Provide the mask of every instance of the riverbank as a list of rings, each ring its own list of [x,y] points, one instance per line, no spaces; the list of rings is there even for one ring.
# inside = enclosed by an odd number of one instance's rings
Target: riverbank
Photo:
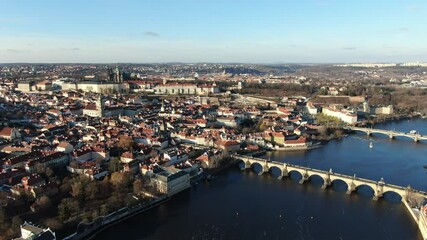
[[[375,117],[369,120],[367,120],[356,123],[356,126],[364,127],[368,126],[372,126],[376,124],[380,124],[389,122],[393,121],[397,121],[409,119],[418,118],[419,118],[423,116],[417,113],[413,113],[415,114],[403,114],[383,115],[378,116],[380,117]]]
[[[142,213],[167,201],[171,198],[167,196],[161,196],[147,203],[140,205],[125,207],[109,214],[110,215],[100,217],[93,221],[89,223],[82,223],[78,224],[76,231],[72,234],[64,238],[64,240],[74,240],[91,239],[104,230],[130,218]]]

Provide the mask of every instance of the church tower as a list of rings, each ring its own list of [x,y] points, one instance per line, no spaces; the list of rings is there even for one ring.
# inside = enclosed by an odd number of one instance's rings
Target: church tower
[[[370,111],[370,107],[368,102],[366,101],[364,101],[363,106],[363,112],[368,113],[369,115]]]
[[[99,95],[97,100],[96,103],[96,108],[98,112],[98,116],[101,117],[105,116],[104,115],[104,111],[105,105],[104,107],[104,102],[101,95]]]

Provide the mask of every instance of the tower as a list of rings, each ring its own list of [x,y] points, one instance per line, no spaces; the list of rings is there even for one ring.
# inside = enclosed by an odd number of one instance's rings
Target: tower
[[[363,112],[368,113],[370,113],[370,109],[369,105],[367,101],[366,100],[363,104]]]
[[[165,112],[164,101],[163,99],[162,102],[160,112],[163,113]]]
[[[115,83],[121,83],[123,79],[122,80],[122,75],[120,70],[118,66],[116,66],[115,73]]]
[[[98,116],[101,117],[105,116],[104,115],[104,111],[105,105],[104,107],[104,102],[101,95],[99,95],[97,100],[96,103],[96,108],[98,112]]]

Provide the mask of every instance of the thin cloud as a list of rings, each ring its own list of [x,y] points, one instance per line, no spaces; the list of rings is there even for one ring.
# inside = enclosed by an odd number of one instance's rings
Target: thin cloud
[[[160,35],[159,34],[155,32],[149,31],[146,32],[145,31],[143,35],[146,36],[156,37]]]
[[[419,5],[410,5],[406,7],[407,10],[412,12],[416,12],[422,10],[422,7]]]
[[[20,23],[24,22],[24,19],[20,18],[0,18],[0,23]]]
[[[12,49],[7,49],[6,51],[8,52],[17,53],[30,52],[30,50],[26,50]]]
[[[358,48],[354,47],[344,47],[341,49],[346,50],[355,50]]]
[[[82,49],[78,48],[62,48],[58,50],[65,51],[79,51]]]
[[[318,0],[314,3],[318,6],[321,7],[329,7],[331,5],[330,2],[323,0]]]
[[[406,27],[401,27],[403,28],[399,28],[398,31],[401,32],[409,32],[410,29]]]

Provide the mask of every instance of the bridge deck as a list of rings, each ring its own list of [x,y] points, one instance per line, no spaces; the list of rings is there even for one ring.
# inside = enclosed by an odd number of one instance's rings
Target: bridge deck
[[[388,135],[399,136],[404,136],[414,138],[416,138],[420,140],[427,140],[427,136],[419,134],[407,133],[398,131],[386,130],[382,129],[364,128],[358,127],[354,127],[348,126],[347,129],[355,131],[369,132],[372,133],[380,133]]]
[[[302,171],[306,171],[306,170],[310,171],[314,173],[325,174],[329,174],[330,172],[322,170],[311,168],[281,162],[273,161],[267,161],[266,159],[250,157],[236,154],[233,154],[232,157],[234,157],[243,161],[247,161],[256,162],[262,165],[263,164],[267,163],[269,165],[275,165],[275,166],[280,168],[285,166],[289,167],[298,169]],[[345,179],[352,180],[356,180],[370,184],[377,184],[378,182],[373,180],[362,178],[336,173],[331,173],[332,176],[336,176]],[[391,184],[389,184],[385,183],[384,186],[395,189],[401,190],[405,190],[408,188],[400,186]],[[427,196],[427,193],[423,191],[412,189],[412,191],[422,194],[426,196]]]

